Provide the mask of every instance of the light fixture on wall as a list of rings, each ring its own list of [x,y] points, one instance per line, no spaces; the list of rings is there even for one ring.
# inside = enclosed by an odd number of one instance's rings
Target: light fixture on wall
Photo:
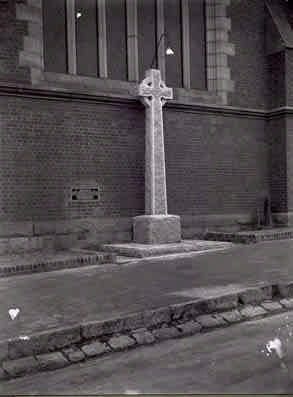
[[[76,13],[76,19],[78,19],[82,16],[82,12],[78,11]]]
[[[158,54],[163,37],[166,37],[166,47],[165,54],[168,56],[174,55],[175,54],[173,50],[170,45],[167,33],[163,32],[165,33],[162,33],[157,44],[153,58],[150,67],[151,69],[155,67],[158,68]],[[156,65],[153,64],[156,63]]]
[[[166,49],[166,53],[165,51],[166,55],[171,56],[169,55],[174,55],[175,54],[172,48],[171,47],[167,47]]]

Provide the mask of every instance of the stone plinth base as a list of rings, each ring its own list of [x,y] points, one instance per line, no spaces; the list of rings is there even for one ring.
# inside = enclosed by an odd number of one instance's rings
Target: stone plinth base
[[[207,252],[213,250],[218,250],[222,249],[231,248],[233,244],[225,242],[220,242],[197,240],[182,240],[178,243],[156,244],[151,244],[127,243],[109,244],[105,244],[100,247],[103,251],[116,254],[118,257],[123,256],[123,257],[138,258],[144,258],[169,255],[185,254],[190,253],[199,253]],[[118,262],[122,259],[118,258]]]
[[[180,217],[175,215],[145,215],[141,216],[138,216],[133,219],[133,230],[134,236],[133,240],[135,243],[146,244],[157,244],[176,243],[181,241],[181,226]]]

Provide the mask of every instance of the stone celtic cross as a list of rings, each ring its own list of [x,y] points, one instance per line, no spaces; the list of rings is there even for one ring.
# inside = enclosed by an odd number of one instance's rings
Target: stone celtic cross
[[[145,117],[146,123],[145,154],[145,211],[146,215],[167,215],[167,201],[166,184],[165,161],[164,141],[163,118],[162,108],[167,99],[173,99],[173,92],[172,88],[168,88],[162,80],[160,70],[154,69],[146,70],[146,76],[139,86],[139,94],[146,108],[146,113]]]

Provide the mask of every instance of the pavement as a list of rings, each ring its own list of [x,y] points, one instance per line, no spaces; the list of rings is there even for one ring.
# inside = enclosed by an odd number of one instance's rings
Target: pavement
[[[293,280],[293,239],[260,243],[252,246],[235,245],[221,251],[207,252],[203,254],[191,253],[150,258],[122,264],[111,264],[16,276],[0,279],[0,341],[15,337],[62,327],[67,327],[89,321],[102,321],[116,317],[120,317],[133,313],[169,305],[226,293],[265,282],[274,283]],[[7,311],[15,307],[20,309],[20,314],[12,321]]]
[[[200,334],[182,339],[170,340],[151,346],[146,346],[113,355],[91,360],[51,372],[39,373],[19,379],[13,379],[0,384],[0,393],[7,395],[17,394],[26,395],[45,395],[49,394],[68,395],[132,394],[171,393],[185,394],[190,393],[224,393],[229,394],[244,393],[293,394],[293,348],[292,339],[293,313],[285,313],[260,320],[247,322],[214,331],[210,333]],[[270,355],[265,348],[266,343],[276,337],[280,337],[284,361],[286,368],[282,367],[279,359],[273,351]]]

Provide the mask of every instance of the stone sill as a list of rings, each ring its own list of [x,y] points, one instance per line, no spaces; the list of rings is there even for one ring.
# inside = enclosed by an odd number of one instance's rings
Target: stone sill
[[[33,86],[39,88],[48,90],[69,92],[75,94],[83,94],[118,99],[139,100],[138,91],[138,83],[136,82],[114,80],[88,77],[66,74],[48,72],[44,72],[35,79]],[[221,98],[214,92],[180,88],[173,88],[174,98],[171,102],[187,104],[192,103],[221,104]]]
[[[118,106],[123,105],[132,108],[143,109],[143,105],[140,102],[138,96],[127,94],[107,93],[101,91],[94,93],[88,91],[85,87],[79,92],[72,89],[59,87],[59,88],[49,86],[48,84],[40,84],[36,85],[14,82],[0,81],[0,95],[5,96],[22,97],[60,101],[66,101],[89,102],[114,105]],[[232,115],[256,118],[263,118],[267,116],[274,117],[276,112],[283,114],[293,113],[293,108],[288,107],[275,109],[269,112],[264,109],[243,108],[224,105],[213,102],[211,103],[199,96],[184,96],[184,90],[179,89],[175,89],[176,93],[179,90],[181,93],[181,99],[178,97],[168,102],[164,107],[183,112],[213,113],[221,115]]]

